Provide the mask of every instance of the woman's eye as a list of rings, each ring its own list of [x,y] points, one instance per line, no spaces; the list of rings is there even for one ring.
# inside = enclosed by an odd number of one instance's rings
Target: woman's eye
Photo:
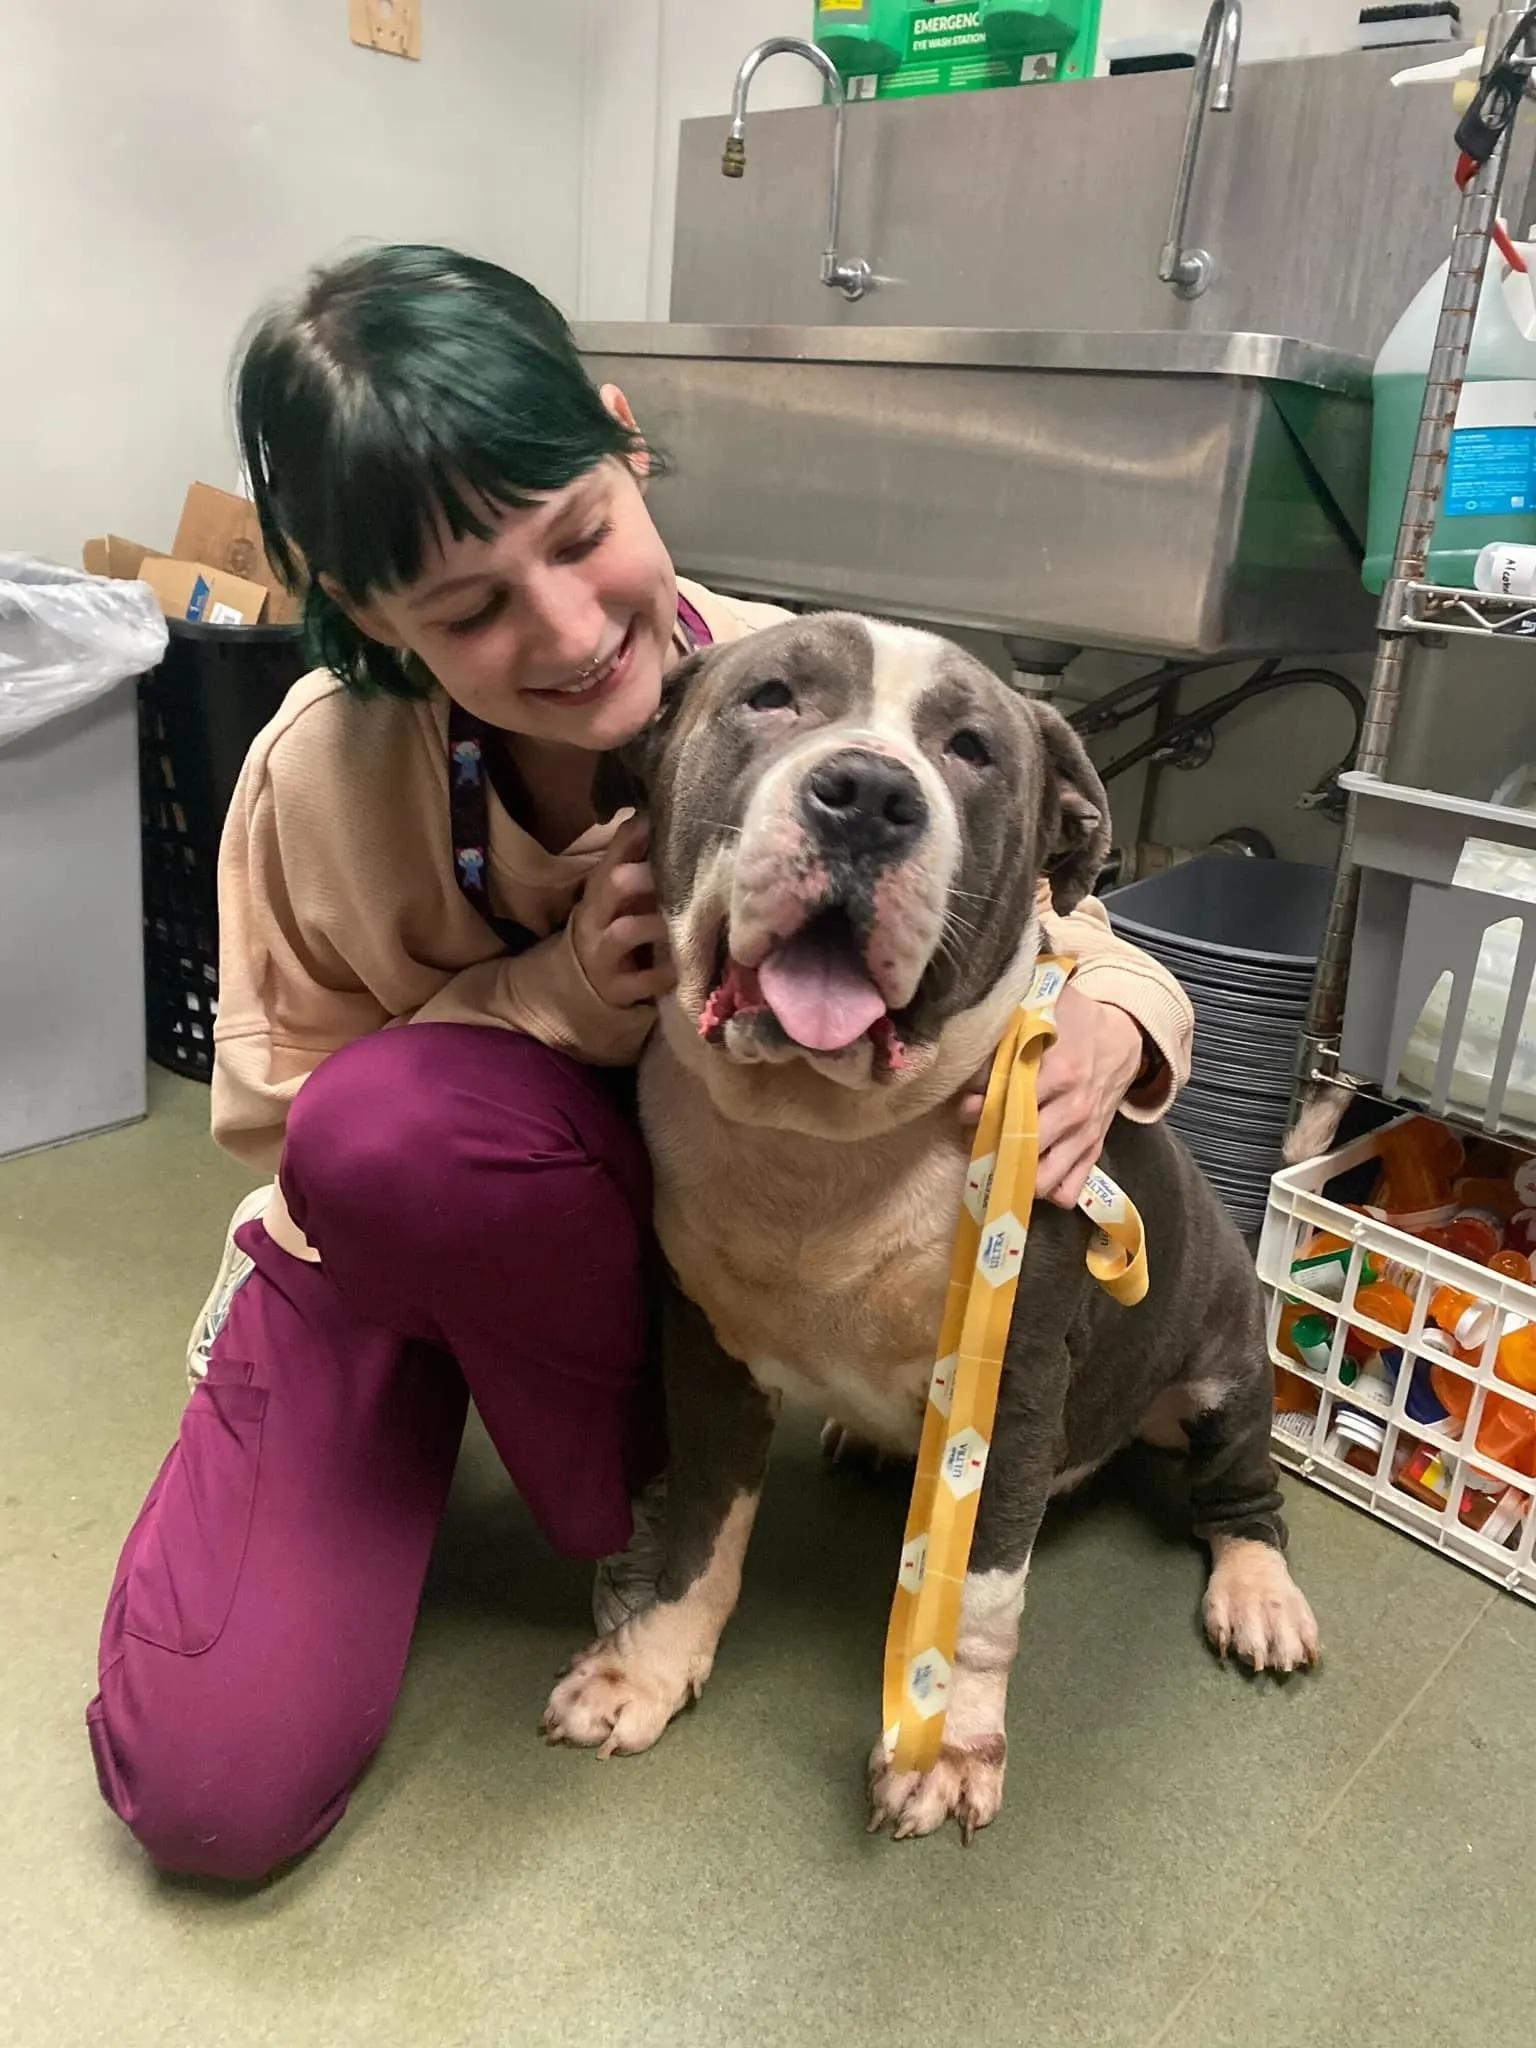
[[[455,636],[463,636],[471,634],[488,624],[500,613],[505,600],[501,593],[494,593],[473,613],[455,620],[443,622],[443,630]]]
[[[962,728],[949,739],[947,752],[975,767],[984,767],[991,764],[992,755],[982,736],[970,728]]]
[[[756,686],[745,700],[747,707],[756,712],[767,712],[794,707],[795,701],[793,693],[787,683],[781,679],[775,678],[764,681]]]
[[[612,532],[611,522],[605,520],[590,532],[571,542],[559,550],[556,557],[557,561],[567,564],[584,560],[596,551]]]

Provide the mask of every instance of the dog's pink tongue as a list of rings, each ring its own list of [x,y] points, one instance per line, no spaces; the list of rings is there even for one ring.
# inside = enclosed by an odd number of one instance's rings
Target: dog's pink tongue
[[[864,968],[840,945],[812,933],[801,934],[768,956],[758,969],[761,994],[788,1036],[810,1051],[830,1052],[847,1048],[886,1013],[886,1005]]]

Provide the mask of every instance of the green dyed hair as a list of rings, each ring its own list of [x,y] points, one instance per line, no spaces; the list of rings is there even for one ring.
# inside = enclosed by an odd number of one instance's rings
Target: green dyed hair
[[[312,273],[299,297],[262,315],[236,359],[234,393],[238,438],[269,555],[288,587],[304,593],[305,627],[313,656],[359,693],[423,694],[426,675],[368,638],[320,585],[324,574],[357,605],[420,574],[437,524],[454,537],[490,538],[497,511],[528,506],[611,457],[635,460],[643,444],[608,411],[583,367],[569,328],[557,309],[525,280],[491,263],[436,246],[382,246]]]

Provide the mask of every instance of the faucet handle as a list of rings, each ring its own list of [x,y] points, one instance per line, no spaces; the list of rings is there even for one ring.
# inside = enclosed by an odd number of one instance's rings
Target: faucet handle
[[[864,297],[873,287],[875,280],[871,265],[863,258],[839,259],[832,249],[823,254],[821,273],[821,280],[824,285],[840,290],[848,301],[855,302]]]

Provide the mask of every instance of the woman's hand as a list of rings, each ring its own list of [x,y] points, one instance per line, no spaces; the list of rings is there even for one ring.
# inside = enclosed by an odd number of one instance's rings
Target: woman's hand
[[[1075,1206],[1088,1173],[1097,1160],[1114,1117],[1139,1072],[1145,1053],[1140,1029],[1125,1012],[1087,997],[1068,983],[1056,1001],[1059,1036],[1042,1057],[1038,1082],[1040,1152],[1036,1195],[1067,1209]],[[973,1124],[980,1116],[991,1063],[972,1079],[971,1088],[959,1099],[962,1121]]]
[[[675,985],[675,976],[667,946],[665,922],[658,909],[653,877],[646,857],[649,827],[643,817],[626,819],[587,877],[569,923],[578,961],[595,991],[606,1004],[622,1008],[656,1000]]]

